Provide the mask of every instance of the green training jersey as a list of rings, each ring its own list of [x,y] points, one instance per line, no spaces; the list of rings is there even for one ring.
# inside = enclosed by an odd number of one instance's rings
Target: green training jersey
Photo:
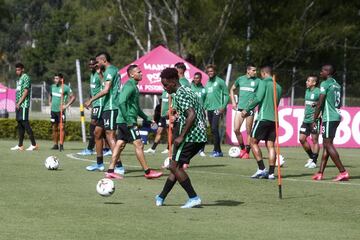
[[[197,96],[201,105],[204,106],[204,102],[206,97],[206,91],[203,85],[200,82],[197,86],[194,82],[191,85],[191,89]]]
[[[90,77],[90,91],[91,97],[92,97],[98,94],[103,88],[101,80],[99,75],[96,71],[95,73],[92,73]],[[92,102],[92,107],[102,107],[103,105],[103,96],[102,98],[96,99],[96,100]]]
[[[31,85],[31,81],[30,77],[27,74],[23,73],[17,81],[16,84],[16,102],[17,104],[23,95],[26,88],[27,89],[29,90],[28,94],[24,100],[21,104],[20,107],[25,108],[29,108],[30,106]]]
[[[255,97],[255,93],[259,84],[260,79],[255,77],[250,77],[249,79],[247,75],[243,75],[245,76],[241,76],[237,79],[236,80],[234,84],[236,88],[239,88],[238,99],[238,109],[245,109],[249,101],[250,101]]]
[[[118,109],[117,99],[119,94],[120,86],[120,76],[118,73],[118,68],[112,65],[111,65],[106,68],[106,69],[103,75],[104,75],[104,80],[106,83],[108,80],[111,84],[110,90],[109,90],[108,94],[105,95],[104,100],[104,111],[110,110],[114,110]]]
[[[162,103],[161,108],[161,117],[166,117],[168,113],[169,107],[169,94],[164,90],[163,90],[161,98]]]
[[[180,85],[182,86],[186,86],[190,87],[190,84],[187,78],[183,77],[184,78],[180,78],[179,81]]]
[[[190,88],[185,86],[182,86],[177,89],[176,94],[176,98],[173,100],[176,102],[177,110],[179,117],[180,129],[179,133],[181,134],[186,123],[186,117],[187,115],[186,111],[191,108],[195,109],[194,110],[196,115],[195,120],[190,130],[185,136],[185,142],[207,142],[206,126],[205,117],[204,113],[203,108],[200,104],[197,96]]]
[[[314,121],[314,115],[316,107],[317,101],[318,103],[320,93],[320,89],[316,87],[315,88],[311,90],[309,89],[306,90],[305,95],[305,102],[304,119],[303,123],[313,123]]]
[[[204,104],[204,108],[207,110],[211,110],[226,109],[229,99],[229,92],[224,80],[217,76],[216,76],[211,79],[209,79],[205,87],[206,95],[205,101]]]
[[[118,102],[119,112],[116,121],[116,123],[125,123],[129,126],[136,124],[137,124],[137,117],[139,116],[145,120],[147,121],[151,121],[151,120],[142,110],[139,105],[139,98],[140,94],[137,86],[138,82],[131,78],[130,78],[121,89]]]
[[[52,83],[50,92],[51,96],[51,111],[56,112],[60,112],[61,98],[62,93],[62,89],[61,84],[55,85],[57,84],[53,84]],[[68,85],[64,84],[63,103],[63,105],[67,103],[67,101],[68,97],[72,94],[72,90],[71,89]]]
[[[332,78],[327,79],[321,83],[320,88],[320,95],[325,95],[325,102],[323,106],[322,113],[322,118],[323,122],[336,121],[340,121],[341,119],[340,110],[341,96],[341,92],[340,94],[341,89],[340,85],[336,82],[336,80]]]
[[[269,77],[262,80],[260,80],[257,91],[256,90],[256,95],[252,101],[251,100],[246,108],[247,112],[253,109],[258,105],[259,105],[258,112],[258,116],[256,120],[259,121],[267,120],[270,121],[275,121],[274,91],[273,82],[271,77]],[[277,104],[278,105],[280,101],[282,90],[282,89],[280,85],[276,84]]]

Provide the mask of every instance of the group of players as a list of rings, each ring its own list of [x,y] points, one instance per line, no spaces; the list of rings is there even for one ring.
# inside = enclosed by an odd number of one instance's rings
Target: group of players
[[[273,83],[272,67],[266,64],[260,68],[261,79],[257,77],[257,68],[252,64],[247,65],[246,74],[238,78],[230,89],[230,95],[224,80],[216,75],[216,66],[208,65],[206,69],[209,79],[205,87],[201,83],[202,73],[195,73],[192,84],[185,78],[186,67],[184,63],[177,63],[174,68],[165,68],[160,75],[164,90],[162,95],[161,116],[154,145],[145,152],[153,154],[160,140],[162,131],[172,125],[173,146],[167,146],[173,150],[169,166],[170,173],[161,192],[155,199],[157,207],[163,205],[165,198],[178,180],[190,198],[182,208],[190,208],[201,204],[201,199],[196,193],[185,170],[193,156],[197,154],[205,157],[204,148],[207,141],[206,124],[206,114],[210,125],[215,145],[210,157],[223,157],[220,141],[219,123],[225,113],[229,98],[236,113],[234,130],[240,147],[240,158],[248,158],[251,149],[259,169],[250,177],[257,178],[275,179],[274,171],[276,155],[274,143],[276,138],[275,125],[275,98],[278,106],[282,92],[281,85]],[[89,171],[104,171],[103,154],[104,143],[108,144],[112,153],[111,163],[105,174],[106,178],[122,179],[125,172],[121,159],[121,154],[127,143],[133,143],[136,156],[148,179],[161,177],[163,173],[149,168],[144,154],[144,149],[137,123],[138,116],[152,125],[156,122],[144,113],[139,105],[139,91],[137,85],[142,79],[141,69],[136,65],[130,65],[127,70],[129,80],[122,86],[120,82],[119,69],[112,64],[108,53],[102,52],[88,62],[91,71],[90,84],[90,98],[83,104],[87,108],[91,108],[90,134],[95,144],[97,162],[85,168]],[[300,141],[309,158],[305,168],[316,168],[319,149],[318,138],[321,124],[321,131],[323,139],[323,152],[319,171],[313,176],[313,180],[322,180],[329,156],[330,156],[340,172],[333,181],[342,181],[350,179],[332,142],[341,119],[340,110],[340,86],[333,77],[335,71],[331,63],[321,67],[320,77],[323,81],[318,89],[319,78],[314,74],[307,78],[306,85],[304,121],[300,129]],[[53,133],[54,149],[64,150],[64,136],[65,110],[76,100],[71,90],[64,82],[63,74],[55,74],[50,94],[51,118]],[[18,123],[19,143],[10,150],[24,150],[23,143],[25,131],[29,134],[31,145],[27,150],[31,151],[38,149],[28,120],[30,100],[30,78],[24,71],[24,66],[20,63],[16,65],[16,75],[18,75],[16,101],[16,119]],[[266,169],[259,143],[264,140],[268,152],[269,168]],[[245,120],[247,137],[246,144],[239,129]],[[314,144],[309,144],[307,139],[310,134]],[[169,111],[169,98],[173,99],[171,105],[172,112]],[[60,144],[58,145],[59,122],[60,124]],[[255,108],[257,107],[257,117],[254,123]],[[238,88],[238,98],[236,102],[235,92]]]

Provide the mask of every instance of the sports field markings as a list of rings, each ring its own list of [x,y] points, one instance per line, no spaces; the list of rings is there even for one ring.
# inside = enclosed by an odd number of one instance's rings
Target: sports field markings
[[[301,182],[311,183],[324,184],[334,184],[343,185],[360,186],[360,183],[342,182],[322,181],[317,181],[301,179],[285,178],[281,179],[284,181]],[[230,176],[234,176],[248,179],[250,178],[249,176],[236,174],[231,173],[213,172],[209,171],[205,171],[193,170],[192,168],[191,172],[205,174],[221,175]],[[91,162],[95,163],[97,161],[84,158],[80,158],[77,154],[66,154],[67,157],[74,160],[86,162]],[[124,164],[125,167],[137,168],[141,168],[140,166],[130,165],[128,165]],[[103,162],[107,164],[110,162]]]

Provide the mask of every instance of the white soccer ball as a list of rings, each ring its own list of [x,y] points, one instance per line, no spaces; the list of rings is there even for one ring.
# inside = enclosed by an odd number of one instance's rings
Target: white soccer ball
[[[168,156],[164,161],[163,165],[161,167],[164,169],[168,169],[170,164],[170,159]]]
[[[115,191],[115,186],[114,182],[110,179],[106,178],[103,178],[97,183],[96,190],[101,196],[106,197],[111,196]]]
[[[44,163],[45,167],[49,170],[57,170],[59,166],[59,161],[57,157],[55,156],[51,156],[47,157]]]
[[[285,163],[284,157],[280,154],[279,157],[280,163],[280,167],[282,167]],[[278,166],[278,159],[276,159],[275,166]]]
[[[234,158],[238,158],[240,155],[240,151],[241,151],[239,147],[234,147],[236,146],[230,148],[228,153],[230,157]]]

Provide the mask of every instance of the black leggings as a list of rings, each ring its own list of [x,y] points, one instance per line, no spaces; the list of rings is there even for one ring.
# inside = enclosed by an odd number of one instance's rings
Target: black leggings
[[[23,146],[23,142],[25,134],[25,130],[26,131],[28,135],[32,145],[35,146],[36,144],[36,143],[33,132],[28,120],[20,120],[22,121],[18,121],[18,126],[19,142],[18,146],[20,147]]]
[[[219,123],[222,116],[222,114],[221,114],[216,111],[218,113],[214,113],[216,112],[212,110],[213,111],[208,111],[208,119],[210,124],[211,130],[214,140],[214,147],[213,151],[219,152],[223,152],[221,150],[220,142]]]

